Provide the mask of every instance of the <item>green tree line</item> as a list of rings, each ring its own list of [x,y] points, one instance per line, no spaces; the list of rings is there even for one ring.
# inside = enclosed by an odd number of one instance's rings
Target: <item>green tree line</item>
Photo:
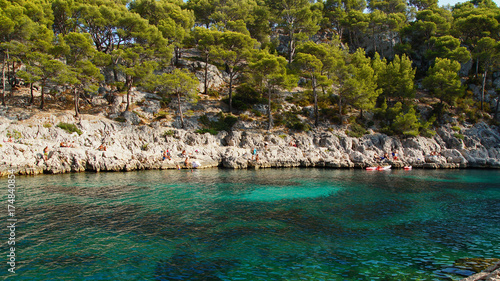
[[[440,8],[434,0],[187,0],[0,0],[0,51],[2,65],[0,102],[6,106],[8,84],[12,90],[21,82],[31,89],[30,103],[34,103],[33,87],[39,87],[41,94],[39,108],[45,107],[45,94],[56,85],[70,90],[74,97],[75,115],[79,115],[80,99],[88,94],[97,93],[98,86],[107,85],[127,96],[127,111],[130,107],[130,92],[133,87],[141,87],[164,95],[175,94],[182,123],[181,98],[196,98],[197,83],[203,83],[204,95],[220,89],[210,89],[207,76],[209,63],[215,65],[227,74],[227,101],[230,113],[237,112],[247,101],[266,103],[268,110],[268,130],[275,124],[287,124],[294,128],[293,113],[277,114],[275,101],[282,91],[300,86],[302,90],[289,99],[299,104],[312,106],[313,123],[316,127],[325,118],[344,124],[354,111],[359,113],[355,122],[379,122],[385,132],[406,135],[426,134],[430,123],[439,122],[450,107],[459,110],[470,120],[475,120],[484,112],[498,112],[498,102],[493,110],[485,104],[485,96],[496,88],[491,84],[500,61],[500,10],[492,0],[474,0]],[[204,68],[204,77],[199,82],[191,72],[177,70],[186,49],[195,49]],[[420,116],[414,95],[418,89],[437,99],[431,116]],[[479,98],[473,97],[467,89],[467,84],[474,84],[482,90]],[[366,112],[372,112],[373,120],[366,120]]]

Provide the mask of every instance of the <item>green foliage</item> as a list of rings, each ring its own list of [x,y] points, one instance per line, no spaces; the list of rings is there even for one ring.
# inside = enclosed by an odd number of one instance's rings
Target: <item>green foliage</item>
[[[274,116],[274,120],[276,125],[283,125],[287,128],[294,130],[301,131],[307,131],[311,130],[311,126],[300,119],[297,112],[285,112],[282,114],[275,114]]]
[[[9,130],[7,130],[6,136],[10,138],[13,138],[17,140],[21,138],[22,138],[22,133],[16,130],[13,130],[12,132]]]
[[[232,93],[233,81],[235,77],[243,72],[247,64],[248,59],[250,56],[252,51],[257,44],[257,41],[251,38],[250,36],[236,32],[227,31],[220,34],[215,42],[215,46],[210,51],[210,56],[214,58],[216,62],[225,65],[226,69],[225,69],[229,77],[229,100],[229,111],[232,112]]]
[[[312,93],[311,91],[304,91],[306,92],[299,93],[295,93],[291,96],[288,96],[285,100],[296,105],[303,107],[309,105],[313,102],[313,98]]]
[[[365,56],[363,50],[359,49],[351,56],[351,62],[348,66],[347,71],[348,74],[344,82],[340,91],[341,93],[341,98],[348,104],[360,110],[371,110],[375,105],[376,99],[383,90],[377,88],[376,78],[377,78],[371,65],[370,59]]]
[[[205,128],[201,129],[195,130],[195,133],[201,134],[210,133],[212,135],[217,135],[219,131],[213,128]]]
[[[454,136],[454,137],[458,139],[464,140],[465,137],[463,137],[465,136],[459,133],[456,133],[452,135]]]
[[[218,99],[220,97],[220,93],[218,91],[210,89],[208,89],[207,92],[207,94],[211,97]]]
[[[52,124],[48,123],[43,124],[43,127],[46,128],[51,128],[52,126]]]
[[[401,113],[396,117],[392,126],[394,132],[400,135],[412,137],[419,135],[419,129],[421,125],[419,121],[414,108],[412,108],[405,114]]]
[[[352,123],[350,127],[350,130],[346,130],[346,132],[345,132],[348,136],[356,138],[359,138],[368,133],[368,131],[360,124],[356,123]]]
[[[170,136],[168,137],[170,137],[174,135],[176,133],[172,130],[168,130],[166,131],[161,135],[164,137]]]
[[[163,119],[168,118],[166,117],[170,114],[166,111],[162,111],[160,110],[159,112],[155,114],[156,119]]]
[[[253,87],[247,83],[243,83],[236,88],[236,93],[233,98],[233,105],[236,109],[244,111],[250,109],[252,105],[260,103],[265,103],[260,92],[259,92]],[[227,98],[222,101],[229,103]]]
[[[204,132],[210,132],[212,135],[213,133],[211,132],[215,132],[215,134],[220,131],[227,131],[227,132],[231,131],[232,127],[238,122],[238,118],[230,114],[226,115],[221,112],[218,115],[219,119],[216,121],[210,121],[210,120],[207,115],[204,115],[200,116],[199,120],[200,122],[205,128],[202,129],[204,134]]]
[[[252,109],[251,111],[254,115],[258,117],[262,117],[262,113],[259,111],[255,109]]]
[[[62,129],[71,134],[71,133],[75,132],[79,135],[83,134],[82,133],[82,132],[79,128],[78,130],[77,126],[74,124],[67,123],[61,122],[56,126]]]
[[[287,58],[290,65],[295,54],[297,42],[305,40],[317,32],[320,27],[317,23],[322,18],[321,10],[317,9],[307,0],[285,0],[283,1],[271,1],[271,8],[275,16],[275,22],[279,27],[283,29],[283,34],[286,34],[288,44],[287,49],[288,51]]]
[[[385,60],[381,61],[381,65],[377,70],[377,84],[380,89],[382,89],[382,93],[389,98],[394,98],[402,100],[409,99],[414,97],[414,82],[416,70],[412,68],[412,62],[406,55],[400,56],[396,55],[393,61],[384,66]],[[375,62],[379,61],[377,53],[374,63]]]
[[[286,99],[300,106],[314,104],[315,124],[320,109],[324,118],[344,120],[342,115],[353,109],[363,112],[373,110],[375,101],[381,93],[390,105],[397,100],[403,103],[400,108],[375,108],[375,114],[387,130],[394,131],[394,124],[416,123],[409,110],[415,91],[414,86],[415,76],[423,80],[423,86],[444,105],[435,106],[439,118],[448,106],[458,106],[460,120],[476,122],[484,117],[480,110],[488,110],[487,105],[478,106],[473,97],[461,100],[463,91],[458,74],[459,64],[472,58],[473,66],[463,81],[489,87],[488,78],[500,63],[499,31],[500,11],[493,1],[471,1],[455,5],[453,9],[438,7],[436,0],[351,1],[329,0],[319,1],[297,0],[137,0],[128,1],[108,0],[91,1],[72,0],[23,1],[0,1],[0,56],[6,72],[0,97],[5,105],[7,91],[22,83],[40,86],[42,109],[46,94],[65,88],[74,96],[77,116],[80,98],[96,92],[99,86],[116,86],[116,93],[127,93],[127,111],[130,92],[134,87],[142,87],[162,95],[161,107],[166,109],[175,93],[179,105],[186,100],[197,100],[196,88],[199,83],[194,76],[174,70],[169,77],[165,72],[181,65],[193,70],[179,60],[190,60],[200,73],[212,65],[219,67],[228,84],[218,89],[229,89],[229,106],[248,111],[253,104],[264,103],[270,106],[269,124],[272,125],[272,111],[281,105],[274,100],[285,90],[295,86],[300,74],[308,90]],[[208,76],[203,78],[205,93],[218,99],[220,92],[210,89]],[[325,100],[320,93],[335,93],[336,100]],[[416,133],[411,125],[407,132]],[[238,92],[232,97],[234,86]],[[342,113],[335,118],[334,111]],[[394,41],[402,42],[392,47]],[[183,122],[180,106],[179,115]]]
[[[434,66],[430,68],[428,72],[428,76],[423,80],[423,84],[435,97],[440,99],[442,103],[443,102],[453,105],[459,96],[463,93],[463,89],[461,83],[460,78],[457,73],[460,69],[460,65],[458,62],[446,59],[437,58]]]
[[[432,48],[428,50],[426,54],[429,59],[441,58],[445,58],[463,63],[467,62],[471,57],[470,53],[466,47],[460,47],[460,40],[450,35],[445,36],[437,37],[433,37],[430,39],[430,43],[432,46]]]
[[[253,121],[253,119],[246,114],[240,114],[239,117],[240,120],[243,121]]]
[[[162,96],[160,102],[160,107],[163,108],[167,108],[170,103],[172,99],[171,97],[166,96]]]
[[[452,130],[459,132],[461,131],[461,128],[457,126],[452,126]]]

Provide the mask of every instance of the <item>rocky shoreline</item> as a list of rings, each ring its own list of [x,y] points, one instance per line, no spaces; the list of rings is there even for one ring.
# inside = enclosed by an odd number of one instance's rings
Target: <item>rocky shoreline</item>
[[[298,167],[353,168],[381,165],[392,165],[393,169],[409,165],[415,168],[500,168],[500,128],[482,123],[463,128],[459,137],[449,125],[437,129],[437,134],[433,138],[417,137],[403,139],[372,132],[360,138],[353,138],[346,135],[342,128],[328,129],[297,133],[270,133],[263,131],[238,130],[230,132],[220,131],[218,135],[200,134],[185,130],[163,127],[156,123],[148,125],[133,125],[129,122],[118,122],[99,116],[85,115],[78,121],[69,112],[56,115],[40,114],[22,121],[0,117],[0,136],[3,140],[0,147],[0,175],[5,176],[11,168],[18,174],[31,175],[46,173],[53,174],[89,171],[126,171],[150,169],[168,169],[185,168],[185,158],[189,156],[188,162],[196,161],[201,164],[200,168],[224,167],[232,169]],[[75,132],[71,134],[56,126],[60,122],[75,124],[81,131],[81,135]],[[379,156],[397,151],[399,158],[379,160]],[[168,148],[172,160],[163,159],[163,153]],[[255,148],[259,157],[257,162],[251,155]],[[67,143],[74,147],[60,147],[61,142]],[[49,147],[48,156],[44,157],[44,147]],[[106,147],[106,151],[101,151],[97,148],[102,145]]]
[[[489,281],[495,281],[500,280],[500,261],[495,264],[485,269],[485,270],[460,280],[461,281],[482,281],[480,280]]]

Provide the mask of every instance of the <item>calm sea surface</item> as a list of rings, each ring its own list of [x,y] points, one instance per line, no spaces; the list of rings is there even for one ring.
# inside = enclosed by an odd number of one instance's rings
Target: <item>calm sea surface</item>
[[[471,273],[453,264],[461,258],[500,258],[500,170],[427,170],[371,172],[358,170],[303,169],[245,170],[214,170],[146,171],[123,173],[90,173],[17,177],[16,219],[16,274],[8,273],[7,189],[3,187],[0,207],[2,218],[0,280],[457,280]],[[7,187],[7,178],[0,178],[2,186]]]

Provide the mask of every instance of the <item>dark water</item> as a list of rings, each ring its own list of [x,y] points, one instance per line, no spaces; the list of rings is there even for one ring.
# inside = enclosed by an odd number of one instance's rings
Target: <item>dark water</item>
[[[194,171],[149,171],[124,173],[74,174],[17,178],[16,216],[19,220],[16,229],[16,274],[7,272],[7,240],[9,232],[3,227],[1,280],[457,280],[470,273],[453,265],[456,260],[467,257],[500,258],[500,171],[486,170],[464,170],[442,171],[427,170],[370,172],[358,170],[282,169],[253,171],[206,170]],[[7,218],[5,203],[0,210],[3,218]],[[7,201],[7,191],[3,188],[3,202]]]

